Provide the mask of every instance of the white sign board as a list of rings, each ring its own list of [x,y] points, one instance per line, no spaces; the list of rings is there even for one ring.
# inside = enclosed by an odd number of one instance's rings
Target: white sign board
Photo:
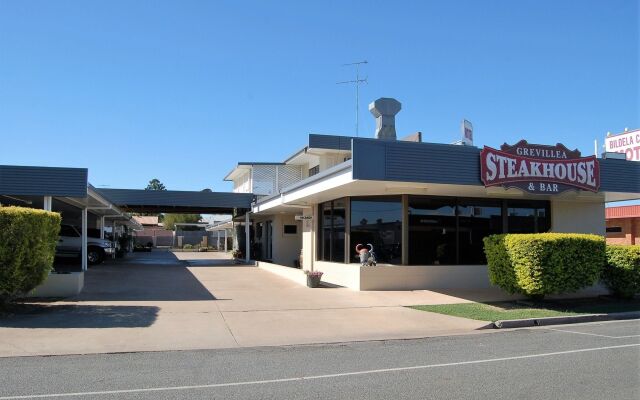
[[[611,152],[624,153],[627,160],[636,161],[640,161],[640,129],[628,131],[618,134],[607,136],[605,139],[605,152]]]
[[[295,220],[297,221],[312,220],[313,218],[313,216],[311,215],[295,215]]]

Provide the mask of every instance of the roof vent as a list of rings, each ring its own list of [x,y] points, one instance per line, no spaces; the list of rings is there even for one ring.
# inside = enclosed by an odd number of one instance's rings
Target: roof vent
[[[376,139],[392,140],[396,140],[395,116],[401,109],[401,103],[395,99],[391,98],[380,98],[369,104],[369,111],[373,114],[376,119]]]

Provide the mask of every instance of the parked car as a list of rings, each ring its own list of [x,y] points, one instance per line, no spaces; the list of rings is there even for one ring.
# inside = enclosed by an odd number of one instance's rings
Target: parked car
[[[79,229],[72,225],[68,225],[62,224],[58,242],[56,249],[56,257],[67,257],[80,258],[82,251],[81,234]],[[87,240],[87,257],[89,265],[94,265],[102,263],[107,255],[112,255],[115,251],[115,246],[110,240],[88,237]]]

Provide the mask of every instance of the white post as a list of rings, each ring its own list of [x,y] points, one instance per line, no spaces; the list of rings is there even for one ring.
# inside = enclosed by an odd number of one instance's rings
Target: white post
[[[226,254],[227,251],[227,230],[225,227],[224,234],[224,250]]]
[[[52,211],[52,196],[44,196],[44,204],[43,209],[46,211]]]
[[[216,248],[218,252],[220,249],[220,232],[218,229],[217,234],[217,241]]]
[[[118,246],[117,245],[118,240],[116,240],[116,222],[117,221],[113,220],[112,229],[112,240],[114,241],[114,245]],[[116,252],[114,252],[112,258],[115,259],[116,257]]]
[[[245,215],[245,261],[248,263],[250,260],[250,218],[248,210]]]
[[[87,251],[87,221],[88,217],[87,212],[87,207],[83,208],[82,209],[81,234],[81,243],[82,271],[86,271],[88,266],[87,263],[88,262],[87,257],[88,256]]]
[[[104,239],[105,225],[105,217],[103,216],[101,216],[100,221],[100,239]]]

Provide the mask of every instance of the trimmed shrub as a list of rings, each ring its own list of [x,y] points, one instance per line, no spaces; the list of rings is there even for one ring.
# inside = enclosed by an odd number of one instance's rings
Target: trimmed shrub
[[[0,303],[5,303],[32,290],[45,281],[52,268],[57,240],[59,235],[61,219],[60,214],[41,210],[19,207],[0,207]]]
[[[492,283],[511,293],[517,293],[540,298],[548,294],[570,293],[594,284],[599,280],[605,261],[605,240],[601,236],[586,234],[542,233],[540,234],[509,234],[488,236],[484,239],[485,251],[488,263],[489,278]]]
[[[183,244],[183,249],[193,249],[194,247],[193,245],[189,244],[185,244],[184,246]]]
[[[640,246],[608,245],[606,251],[606,264],[602,277],[604,282],[615,295],[625,298],[630,298],[640,292]]]

